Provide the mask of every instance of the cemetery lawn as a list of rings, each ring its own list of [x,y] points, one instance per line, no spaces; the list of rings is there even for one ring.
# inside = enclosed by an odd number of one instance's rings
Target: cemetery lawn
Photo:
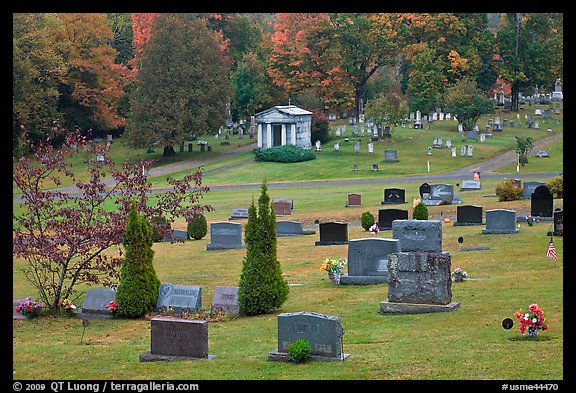
[[[473,280],[452,284],[452,300],[461,304],[456,311],[432,314],[386,316],[379,314],[379,303],[387,299],[387,284],[360,286],[334,285],[319,267],[325,257],[347,257],[347,245],[314,246],[319,234],[298,236],[278,237],[278,258],[290,290],[288,299],[276,313],[209,322],[209,352],[215,358],[201,361],[139,362],[139,354],[150,350],[150,321],[146,319],[94,319],[84,333],[81,319],[62,316],[13,321],[13,379],[177,380],[563,380],[563,237],[553,237],[559,260],[555,262],[546,257],[551,222],[542,222],[530,227],[522,222],[518,234],[482,235],[483,226],[455,226],[451,223],[443,223],[443,251],[450,252],[452,267],[460,266]],[[215,286],[238,286],[245,249],[205,251],[210,234],[203,239],[181,243],[154,243],[154,266],[162,283],[202,286],[202,307],[209,311]],[[277,313],[300,311],[317,312],[340,317],[345,331],[343,349],[350,356],[341,362],[310,361],[303,364],[268,361],[268,353],[277,347]],[[383,195],[383,185],[269,189],[271,199],[286,198],[295,200],[293,215],[276,219],[302,221],[305,226],[314,227],[314,219],[349,221],[349,239],[371,237],[358,225],[362,211],[371,211],[376,217]],[[217,208],[207,216],[209,222],[226,221],[233,207],[243,207],[259,195],[259,190],[210,191],[204,200]],[[531,201],[498,202],[494,192],[497,180],[484,180],[481,190],[462,192],[463,203],[483,206],[484,210],[498,208],[513,209],[527,216]],[[550,329],[533,341],[520,334],[514,315],[516,310],[525,309],[534,302],[544,310]],[[20,271],[24,261],[13,259],[13,299],[36,293]],[[406,190],[406,204],[394,206],[412,212],[411,199],[417,195],[420,182],[389,184]],[[430,219],[456,218],[456,205],[429,206]],[[363,206],[344,208],[348,192],[361,193]],[[490,250],[462,251],[456,239],[464,237],[463,247],[488,246]],[[504,318],[512,318],[516,324],[506,332],[501,325]],[[391,231],[381,231],[377,237],[391,238]],[[563,199],[554,199],[554,208],[563,207]],[[185,229],[185,222],[175,222],[174,229]]]

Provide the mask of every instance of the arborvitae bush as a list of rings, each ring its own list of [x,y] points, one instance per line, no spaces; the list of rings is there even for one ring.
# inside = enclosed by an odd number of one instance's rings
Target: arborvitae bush
[[[562,176],[557,176],[550,180],[546,185],[550,190],[555,197],[559,198],[563,198],[563,176],[561,175]]]
[[[255,149],[255,160],[260,161],[279,162],[286,163],[301,162],[316,159],[315,155],[311,150],[292,145],[285,145],[281,146],[275,146],[267,148]]]
[[[142,216],[137,213],[135,203],[132,203],[125,229],[123,242],[125,249],[125,255],[120,272],[120,279],[116,294],[116,300],[118,304],[118,314],[122,316],[138,318],[155,309],[160,283],[153,265],[154,252],[152,248],[153,240],[153,232],[151,224]]]
[[[187,231],[189,238],[199,240],[206,236],[208,229],[207,220],[203,214],[194,215],[187,225]]]
[[[499,201],[509,201],[518,200],[522,198],[522,189],[515,187],[510,179],[503,179],[501,183],[497,185],[495,191]]]
[[[329,123],[327,119],[319,119],[312,122],[311,136],[311,140],[315,143],[316,140],[318,140],[322,143],[326,143],[329,138]]]
[[[427,207],[423,202],[419,202],[414,208],[412,216],[413,219],[420,220],[427,220],[428,218],[428,211]]]
[[[375,219],[374,215],[371,212],[367,211],[362,213],[361,218],[361,225],[367,232],[371,226],[375,223]]]
[[[281,307],[287,298],[289,289],[287,284],[282,276],[281,265],[277,258],[277,245],[276,222],[275,214],[269,197],[267,193],[267,187],[265,183],[261,187],[261,194],[258,200],[258,210],[253,199],[248,212],[248,221],[245,227],[245,235],[246,253],[243,263],[238,292],[238,301],[241,313],[249,315],[256,315],[270,313]]]
[[[308,359],[311,353],[311,344],[307,340],[303,339],[297,339],[297,340],[288,345],[286,348],[287,353],[289,354],[293,361],[297,363],[301,363]]]

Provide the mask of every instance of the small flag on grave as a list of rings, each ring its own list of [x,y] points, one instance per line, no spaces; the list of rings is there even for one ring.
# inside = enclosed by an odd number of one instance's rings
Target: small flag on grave
[[[557,257],[553,241],[553,237],[551,235],[550,240],[547,250],[546,256],[550,258],[555,261],[557,260]]]

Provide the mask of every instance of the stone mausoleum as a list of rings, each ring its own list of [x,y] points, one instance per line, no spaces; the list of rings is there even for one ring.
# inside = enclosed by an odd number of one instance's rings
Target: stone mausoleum
[[[311,137],[311,127],[312,113],[296,106],[292,105],[275,106],[256,114],[255,118],[257,123],[258,143],[258,148],[268,148],[273,146],[292,145],[307,149],[311,149],[312,144]]]

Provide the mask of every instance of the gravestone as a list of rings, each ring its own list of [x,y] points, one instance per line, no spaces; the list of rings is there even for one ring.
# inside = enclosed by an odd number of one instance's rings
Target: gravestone
[[[460,191],[471,191],[480,190],[481,188],[481,183],[480,181],[466,180],[462,181],[462,185],[460,189]]]
[[[537,181],[527,181],[523,183],[522,192],[522,199],[531,199],[532,195],[532,194],[537,187],[546,185],[546,183]]]
[[[361,194],[349,193],[347,199],[346,207],[353,206],[361,206]]]
[[[168,318],[151,318],[151,350],[141,354],[139,358],[141,362],[206,359],[214,358],[208,352],[208,322],[204,320],[195,320]]]
[[[400,244],[403,251],[442,252],[442,222],[439,220],[407,220],[395,220],[392,224],[392,234],[394,239],[400,239]]]
[[[482,231],[483,234],[514,234],[518,232],[516,225],[516,211],[507,209],[493,209],[486,211],[486,227]]]
[[[181,230],[175,229],[171,231],[171,233],[163,238],[163,242],[184,241],[189,239],[188,233],[187,230]]]
[[[389,270],[388,301],[380,302],[380,314],[410,314],[440,312],[447,312],[452,311],[459,307],[459,302],[452,302],[451,282],[451,258],[449,252],[401,252],[389,254]]]
[[[359,142],[355,142],[354,145],[354,151],[355,153],[359,153],[360,149],[360,144]]]
[[[421,199],[429,199],[431,190],[430,184],[426,183],[423,183],[419,188],[419,192]]]
[[[213,222],[210,226],[210,243],[206,244],[206,250],[229,249],[245,248],[245,244],[242,241],[242,224],[233,222]]]
[[[372,170],[374,171],[378,171],[379,169],[379,168],[378,164],[373,164],[372,166]]]
[[[277,236],[294,236],[306,234],[303,229],[302,223],[294,221],[276,221],[276,228]]]
[[[399,162],[397,150],[391,149],[386,149],[384,153],[384,162]]]
[[[219,311],[228,314],[239,314],[240,310],[238,300],[238,286],[216,286],[215,289],[210,312],[212,314]]]
[[[232,211],[231,215],[229,218],[229,220],[241,219],[247,219],[248,217],[248,208],[234,208]]]
[[[111,311],[106,308],[110,301],[115,300],[116,294],[115,290],[108,288],[99,288],[95,289],[91,289],[87,290],[81,309],[81,316],[91,316],[96,317],[101,316],[103,317],[112,316]]]
[[[467,205],[463,206],[457,206],[457,218],[455,222],[454,221],[454,226],[461,226],[482,225],[483,207],[474,205]]]
[[[383,204],[402,204],[406,203],[405,200],[405,191],[404,189],[394,188],[390,188],[388,189],[384,189],[384,201],[380,203]]]
[[[348,224],[341,222],[328,222],[324,223],[319,223],[319,234],[320,240],[315,242],[315,245],[319,246],[322,245],[339,245],[348,244]]]
[[[340,318],[315,312],[293,312],[291,313],[282,313],[278,315],[278,347],[269,353],[268,358],[271,361],[290,361],[291,359],[287,351],[287,347],[296,340],[301,339],[308,341],[311,347],[310,359],[317,360],[342,360],[350,355],[342,353],[344,330]]]
[[[382,230],[388,230],[392,229],[392,224],[394,220],[404,220],[408,219],[408,210],[400,209],[379,209],[378,214],[378,227]]]
[[[429,187],[429,193],[427,198],[422,193],[422,202],[428,206],[438,205],[442,203],[451,204],[455,202],[457,203],[461,201],[455,200],[453,190],[453,185],[447,184],[430,184]]]
[[[556,208],[553,213],[553,229],[552,233],[548,232],[548,236],[552,235],[555,236],[563,236],[563,210],[560,208]]]
[[[348,244],[348,273],[341,276],[340,280],[340,284],[347,285],[362,285],[384,283],[388,282],[388,256],[389,254],[401,251],[399,239],[370,238],[350,240]]]
[[[544,185],[542,185],[535,188],[531,196],[531,215],[534,217],[553,217],[553,195],[549,188]]]
[[[292,206],[290,202],[284,201],[274,201],[273,204],[275,215],[278,216],[291,215]]]
[[[276,199],[272,202],[285,202],[290,204],[290,208],[293,209],[294,209],[294,201],[290,199]]]
[[[202,288],[199,286],[185,286],[166,283],[159,286],[159,293],[156,305],[157,309],[164,312],[171,310],[177,313],[186,312],[194,312],[200,309],[202,305]]]

